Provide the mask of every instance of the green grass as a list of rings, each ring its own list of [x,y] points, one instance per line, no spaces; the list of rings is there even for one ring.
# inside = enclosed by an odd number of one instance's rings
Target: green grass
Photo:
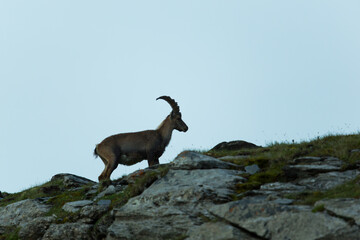
[[[0,240],[18,240],[19,238],[18,234],[20,230],[20,228],[18,227],[7,227],[7,228],[4,234],[0,235]]]
[[[312,210],[313,213],[320,212],[326,211],[325,210],[325,205],[324,204],[320,204],[320,205],[314,207]]]
[[[0,207],[2,207],[10,204],[16,202],[27,199],[33,199],[45,197],[53,196],[60,193],[64,190],[64,185],[62,181],[60,180],[56,180],[58,181],[50,181],[41,185],[33,187],[18,193],[10,194],[0,201]]]

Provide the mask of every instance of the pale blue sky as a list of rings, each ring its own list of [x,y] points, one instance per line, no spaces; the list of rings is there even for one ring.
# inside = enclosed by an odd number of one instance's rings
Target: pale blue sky
[[[161,95],[171,95],[178,103],[190,130],[186,133],[174,132],[172,140],[160,162],[167,163],[184,149],[208,149],[220,142],[240,139],[263,145],[276,141],[306,140],[330,133],[351,133],[359,131],[360,47],[360,1],[208,1],[0,1],[0,171],[0,191],[15,192],[49,180],[55,174],[64,172],[76,174],[95,180],[103,169],[103,163],[91,155],[96,144],[111,134],[156,128],[172,109],[166,102],[154,100]],[[113,179],[148,165],[145,161],[132,167],[119,166],[112,175]]]

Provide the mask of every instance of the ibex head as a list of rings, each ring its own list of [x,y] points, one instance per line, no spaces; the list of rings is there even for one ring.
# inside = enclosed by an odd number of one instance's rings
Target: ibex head
[[[172,108],[172,111],[170,115],[170,118],[172,122],[173,128],[177,130],[182,132],[186,132],[188,129],[188,127],[182,119],[182,117],[178,104],[175,102],[176,101],[168,96],[163,96],[159,97],[155,100],[162,99],[169,103]]]

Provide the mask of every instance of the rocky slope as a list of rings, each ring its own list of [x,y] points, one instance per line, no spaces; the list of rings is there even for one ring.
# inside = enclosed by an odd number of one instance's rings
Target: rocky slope
[[[108,185],[101,185],[84,178],[69,174],[59,174],[53,177],[50,182],[17,194],[2,194],[0,202],[0,239],[185,239],[189,240],[204,239],[360,239],[360,194],[356,193],[360,183],[360,151],[352,145],[346,159],[341,159],[336,156],[322,156],[311,149],[303,156],[286,159],[279,163],[280,169],[270,168],[274,165],[262,164],[265,160],[256,155],[271,150],[256,148],[242,150],[231,156],[226,156],[235,152],[209,153],[204,154],[188,151],[182,153],[171,163],[141,170],[117,180]],[[329,197],[332,191],[343,192],[337,189],[351,188],[356,195],[342,195]],[[281,171],[276,177],[264,178],[264,174],[276,171]],[[360,146],[360,142],[357,138],[355,145]]]

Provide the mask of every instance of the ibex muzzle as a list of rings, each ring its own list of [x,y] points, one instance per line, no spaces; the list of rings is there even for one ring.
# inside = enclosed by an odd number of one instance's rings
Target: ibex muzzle
[[[175,129],[182,132],[186,132],[189,128],[182,119],[179,107],[177,103],[173,99],[168,96],[162,96],[156,99],[162,99],[168,102],[172,108],[172,112],[165,119],[156,130],[152,130],[130,133],[124,133],[111,136],[105,139],[97,145],[94,151],[94,156],[100,156],[105,165],[105,168],[99,177],[99,181],[105,180],[109,180],[112,172],[117,168],[118,164],[128,165],[132,165],[144,160],[148,160],[149,167],[159,163],[159,157],[164,153],[165,149],[169,143],[172,135],[172,131]]]

